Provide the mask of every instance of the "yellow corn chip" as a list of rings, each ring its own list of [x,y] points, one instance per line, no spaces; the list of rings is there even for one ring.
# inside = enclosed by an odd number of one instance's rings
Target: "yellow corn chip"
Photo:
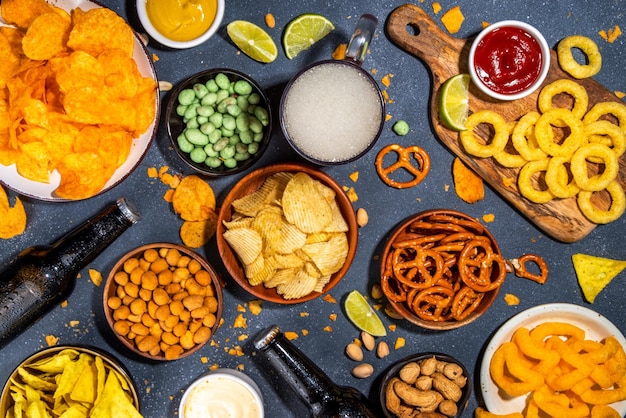
[[[617,260],[593,256],[585,254],[573,254],[572,260],[579,284],[587,301],[593,303],[598,294],[619,274],[626,268],[626,261]]]

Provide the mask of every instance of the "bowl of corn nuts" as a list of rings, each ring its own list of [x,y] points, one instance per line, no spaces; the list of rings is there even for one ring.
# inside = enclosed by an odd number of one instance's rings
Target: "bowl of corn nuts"
[[[121,258],[112,269],[105,284],[103,298],[105,317],[112,331],[123,345],[139,356],[154,360],[175,360],[193,354],[209,341],[219,326],[223,308],[222,279],[205,259],[182,245],[167,243],[152,243],[134,249]]]
[[[170,95],[166,109],[166,119],[168,136],[174,150],[184,163],[200,173],[210,177],[218,177],[242,172],[257,162],[268,146],[272,128],[272,115],[268,98],[256,81],[239,71],[223,68],[216,68],[203,71],[192,75],[175,86]]]

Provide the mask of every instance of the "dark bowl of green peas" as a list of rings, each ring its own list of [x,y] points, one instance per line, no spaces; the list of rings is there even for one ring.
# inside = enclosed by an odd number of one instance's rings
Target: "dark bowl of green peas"
[[[166,116],[168,135],[175,151],[185,163],[202,174],[213,177],[223,176],[241,172],[252,166],[261,156],[267,147],[272,127],[272,117],[269,102],[264,92],[256,82],[248,76],[236,70],[221,68],[217,68],[200,72],[189,77],[180,83],[172,90],[166,109]]]

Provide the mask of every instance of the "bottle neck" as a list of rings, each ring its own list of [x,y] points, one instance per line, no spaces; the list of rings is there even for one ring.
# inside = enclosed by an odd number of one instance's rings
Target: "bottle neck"
[[[288,340],[284,336],[276,325],[261,333],[255,342],[255,346],[275,369],[281,378],[285,380],[306,404],[315,409],[317,405],[321,405],[328,399],[333,397],[338,388],[325,373]]]
[[[59,266],[72,266],[80,269],[97,257],[101,252],[115,240],[130,226],[139,220],[139,215],[135,208],[125,198],[120,198],[116,202],[68,233],[50,246],[49,254],[60,261]]]

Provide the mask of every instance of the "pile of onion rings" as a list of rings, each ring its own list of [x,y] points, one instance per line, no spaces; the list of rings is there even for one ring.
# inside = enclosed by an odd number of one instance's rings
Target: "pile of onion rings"
[[[606,224],[619,218],[626,210],[626,199],[623,188],[617,179],[619,172],[619,160],[626,150],[626,105],[619,102],[598,102],[587,111],[589,101],[588,94],[584,87],[569,79],[560,79],[543,87],[539,94],[538,103],[539,112],[532,111],[522,116],[513,126],[497,113],[489,110],[481,110],[469,115],[466,124],[467,130],[460,132],[459,139],[463,148],[468,154],[481,158],[493,157],[499,164],[509,168],[519,168],[517,185],[521,195],[533,203],[546,203],[556,199],[576,198],[581,213],[590,221],[597,224]],[[554,106],[553,99],[562,93],[574,99],[570,108]],[[593,193],[607,193],[610,197],[610,207],[599,207],[592,197]],[[484,130],[483,124],[489,127],[487,144],[476,131]]]
[[[422,320],[439,322],[446,321],[460,321],[467,318],[479,308],[489,292],[497,293],[507,274],[507,263],[500,254],[499,249],[491,236],[481,224],[471,218],[458,216],[454,214],[435,212],[409,222],[400,230],[395,233],[381,266],[381,286],[387,298],[397,304],[401,304]]]

